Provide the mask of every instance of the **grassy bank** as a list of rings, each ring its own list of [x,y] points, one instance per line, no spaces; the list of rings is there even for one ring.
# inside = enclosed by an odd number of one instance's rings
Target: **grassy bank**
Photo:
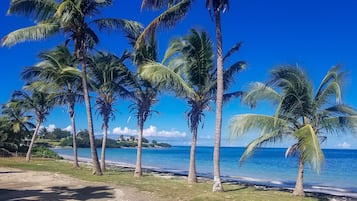
[[[32,162],[28,163],[27,164],[23,158],[0,158],[0,166],[12,167],[27,170],[44,171],[60,173],[72,176],[83,180],[99,182],[105,182],[110,184],[114,184],[134,187],[142,191],[147,191],[153,193],[159,197],[169,200],[194,200],[211,201],[227,200],[272,201],[285,200],[283,201],[310,200],[325,200],[322,198],[302,198],[291,195],[292,193],[273,190],[258,189],[251,187],[240,185],[226,184],[224,185],[226,193],[211,193],[212,183],[203,181],[193,185],[188,185],[185,179],[178,177],[159,177],[157,174],[147,173],[141,178],[133,178],[133,172],[126,169],[115,169],[107,171],[103,176],[93,176],[91,173],[91,167],[82,164],[80,169],[73,169],[71,162],[60,160],[34,158]]]

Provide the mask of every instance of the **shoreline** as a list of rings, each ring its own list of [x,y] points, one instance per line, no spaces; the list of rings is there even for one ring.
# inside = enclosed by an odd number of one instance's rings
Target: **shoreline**
[[[236,184],[253,187],[260,190],[272,190],[292,192],[293,190],[294,184],[289,184],[278,181],[274,181],[262,180],[254,178],[242,177],[236,177],[222,176],[222,182],[229,184]],[[355,192],[345,189],[326,186],[316,186],[312,185],[304,189],[306,196],[312,197],[325,198],[329,200],[357,200],[357,192]],[[188,174],[184,172],[175,170],[164,170],[159,168],[144,166],[142,166],[143,172],[150,173],[154,176],[169,178],[175,177],[179,179],[187,179]],[[114,161],[106,161],[107,168],[114,169],[119,168],[122,170],[126,169],[129,171],[134,171],[135,165],[132,164]],[[209,175],[197,173],[198,179],[202,181],[208,182],[213,180],[213,177]],[[90,158],[78,157],[78,161],[87,165],[91,166],[92,161]],[[73,160],[73,156],[67,155],[59,154],[63,159],[69,162]]]

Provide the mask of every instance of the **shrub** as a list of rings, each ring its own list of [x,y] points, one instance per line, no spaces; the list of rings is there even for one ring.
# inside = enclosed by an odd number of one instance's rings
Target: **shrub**
[[[36,157],[51,158],[58,159],[62,159],[62,157],[61,157],[54,151],[46,147],[40,146],[35,146],[33,149],[32,155]]]

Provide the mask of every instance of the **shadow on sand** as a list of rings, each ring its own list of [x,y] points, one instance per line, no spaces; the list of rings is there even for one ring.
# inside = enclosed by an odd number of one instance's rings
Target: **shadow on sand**
[[[45,189],[27,190],[0,189],[1,200],[47,200],[45,201],[54,200],[78,200],[99,199],[107,199],[114,198],[113,193],[107,192],[114,189],[106,186],[85,187],[81,188],[69,188],[61,186],[56,186]]]

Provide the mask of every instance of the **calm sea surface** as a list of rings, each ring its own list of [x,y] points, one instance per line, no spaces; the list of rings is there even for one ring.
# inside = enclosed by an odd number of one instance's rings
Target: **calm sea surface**
[[[248,183],[290,188],[294,186],[297,173],[297,157],[285,158],[284,154],[286,149],[276,148],[263,148],[258,150],[240,166],[239,159],[245,148],[222,147],[221,150],[221,173],[223,179],[240,181]],[[357,197],[357,150],[342,150],[324,149],[325,159],[325,163],[322,171],[319,175],[311,171],[309,165],[306,165],[304,178],[305,190],[324,192],[340,195],[348,195],[353,197]],[[189,153],[190,147],[186,146],[176,146],[171,148],[153,149],[143,149],[142,162],[143,166],[161,171],[168,171],[183,174],[187,174],[189,162]],[[196,162],[198,175],[212,177],[213,170],[212,165],[213,151],[213,147],[198,147],[196,154]],[[126,148],[121,149],[115,148],[112,149],[108,148],[106,154],[107,161],[127,164],[128,165],[135,165],[136,155],[136,149]],[[73,150],[69,148],[54,149],[59,155],[70,156],[73,154]],[[90,158],[90,148],[83,148],[78,150],[79,157],[86,158]],[[100,156],[100,149],[98,149],[98,156]]]

